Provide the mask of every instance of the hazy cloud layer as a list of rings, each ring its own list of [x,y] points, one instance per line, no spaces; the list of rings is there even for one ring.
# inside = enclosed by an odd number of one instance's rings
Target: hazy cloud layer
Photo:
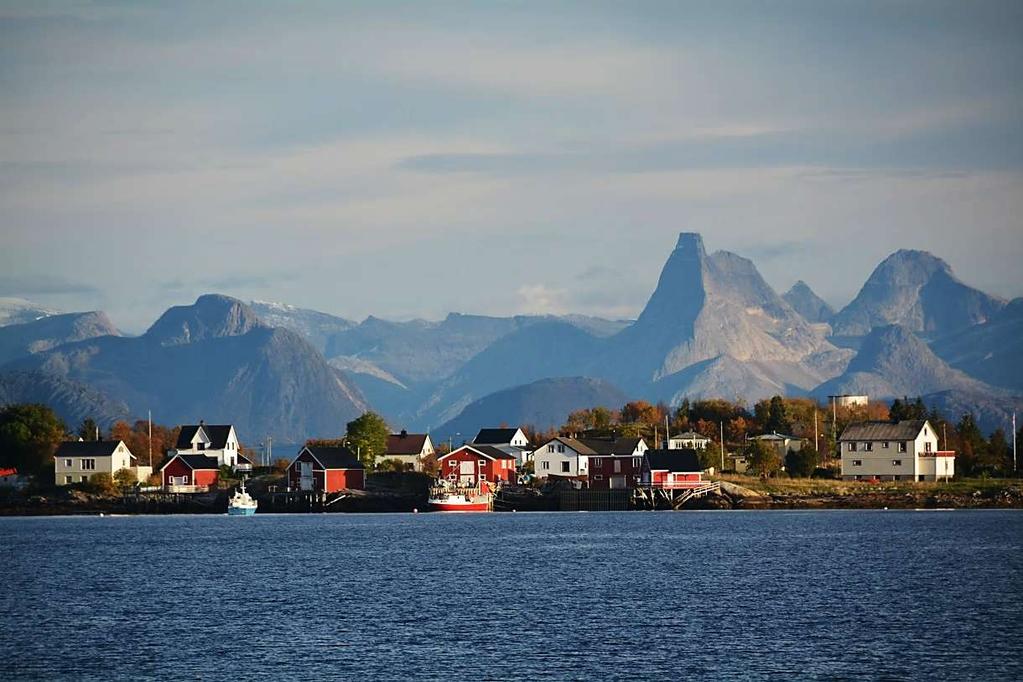
[[[967,282],[1005,296],[1022,295],[1023,181],[1023,5],[1017,2],[762,3],[488,3],[192,2],[159,4],[30,1],[0,3],[0,203],[2,292],[85,309],[104,306],[125,329],[143,329],[164,308],[211,289],[247,298],[282,300],[347,316],[436,317],[449,312],[574,312],[623,317],[642,307],[679,230],[703,231],[709,249],[730,249],[752,258],[779,290],[802,278],[835,305],[850,299],[879,259],[900,247],[928,249],[947,259]]]

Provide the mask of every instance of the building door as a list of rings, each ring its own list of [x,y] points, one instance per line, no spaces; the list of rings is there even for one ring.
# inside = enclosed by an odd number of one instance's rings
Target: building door
[[[459,471],[459,483],[463,485],[473,485],[475,482],[475,463],[472,461],[461,461]]]
[[[313,462],[298,461],[300,475],[299,486],[300,490],[306,491],[310,491],[314,490],[313,466]]]

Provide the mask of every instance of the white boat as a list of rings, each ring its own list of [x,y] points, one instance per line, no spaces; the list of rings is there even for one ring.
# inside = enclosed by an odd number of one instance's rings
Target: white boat
[[[249,495],[245,488],[244,480],[241,485],[230,498],[228,504],[228,515],[254,515],[258,506],[258,502]]]

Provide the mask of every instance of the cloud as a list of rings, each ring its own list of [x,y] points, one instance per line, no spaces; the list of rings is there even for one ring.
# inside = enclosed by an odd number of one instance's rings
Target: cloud
[[[95,295],[99,293],[99,289],[93,285],[82,282],[72,281],[59,276],[52,275],[31,274],[20,276],[0,276],[0,296],[26,296],[65,295]]]

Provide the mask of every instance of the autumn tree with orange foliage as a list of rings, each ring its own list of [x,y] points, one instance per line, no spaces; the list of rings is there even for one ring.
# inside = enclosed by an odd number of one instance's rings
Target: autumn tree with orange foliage
[[[123,440],[131,453],[136,456],[138,465],[149,465],[150,440],[149,435],[149,423],[145,420],[136,420],[132,426],[124,421],[116,421],[109,431],[108,440]],[[154,423],[152,427],[152,439],[151,443],[152,463],[155,471],[163,464],[167,450],[174,448],[180,431],[180,427],[168,427]]]

